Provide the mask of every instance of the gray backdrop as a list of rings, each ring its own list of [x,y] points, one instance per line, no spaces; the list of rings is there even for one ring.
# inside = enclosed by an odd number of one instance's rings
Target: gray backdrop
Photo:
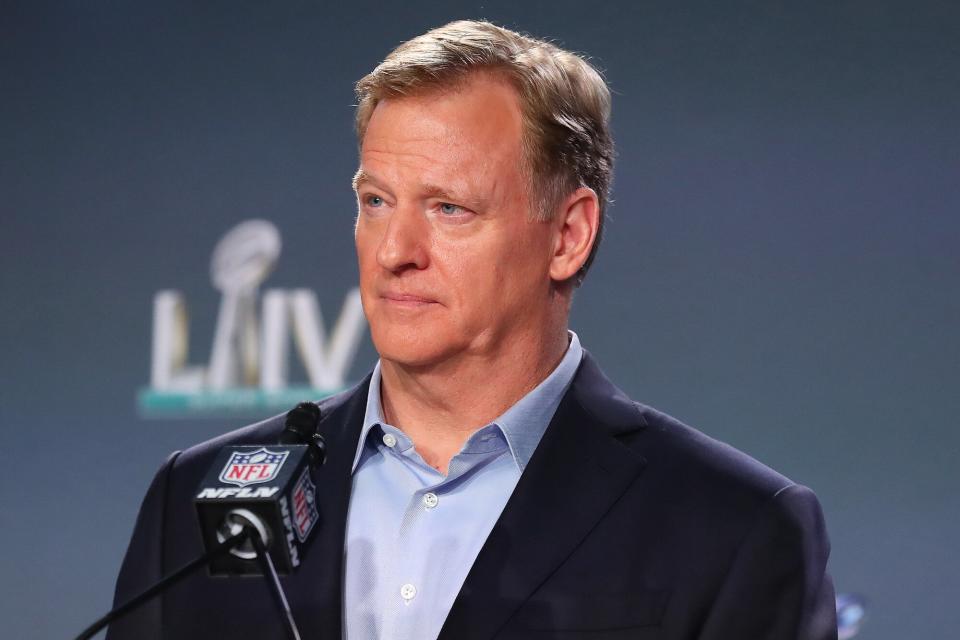
[[[955,2],[657,3],[548,2],[418,3],[61,2],[0,2],[0,425],[2,432],[0,607],[4,638],[67,638],[105,611],[141,496],[165,453],[242,424],[240,419],[161,421],[139,418],[134,393],[148,381],[152,294],[160,288],[180,288],[191,306],[192,359],[207,358],[218,300],[207,275],[212,246],[230,226],[253,216],[276,222],[286,244],[270,286],[315,288],[325,308],[338,309],[346,289],[357,281],[351,238],[354,205],[348,182],[357,162],[352,131],[352,84],[398,42],[456,17],[486,17],[591,54],[614,88],[619,160],[608,239],[576,302],[572,326],[626,392],[745,450],[818,491],[834,541],[831,567],[839,590],[865,594],[871,613],[862,638],[956,638],[960,590],[955,460],[958,452],[960,276],[960,13]],[[366,337],[351,378],[361,377],[376,357]]]

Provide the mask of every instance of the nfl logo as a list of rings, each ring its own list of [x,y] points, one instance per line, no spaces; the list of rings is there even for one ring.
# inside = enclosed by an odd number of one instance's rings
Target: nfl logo
[[[311,530],[318,520],[319,516],[316,504],[316,489],[310,478],[308,466],[303,472],[292,491],[292,498],[294,517],[294,527],[298,538],[301,543],[305,542]]]
[[[261,447],[253,452],[233,452],[228,460],[219,477],[221,482],[242,487],[253,484],[269,482],[277,477],[281,467],[288,455],[288,451],[273,452]]]

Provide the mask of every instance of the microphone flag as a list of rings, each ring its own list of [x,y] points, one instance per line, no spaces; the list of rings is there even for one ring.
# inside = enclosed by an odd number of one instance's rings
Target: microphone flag
[[[307,541],[319,519],[316,503],[316,488],[310,476],[310,446],[298,444],[227,446],[221,450],[198,489],[194,500],[200,523],[205,549],[209,551],[246,527],[252,530],[261,538],[279,574],[288,574],[299,566]],[[226,554],[221,554],[210,561],[210,575],[259,575],[261,571],[254,544],[249,540]]]

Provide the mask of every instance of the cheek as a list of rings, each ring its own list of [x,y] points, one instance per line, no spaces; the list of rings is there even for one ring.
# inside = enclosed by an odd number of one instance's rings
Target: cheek
[[[375,233],[370,229],[368,224],[358,221],[355,230],[355,245],[360,273],[361,279],[373,269],[376,265],[377,238]]]
[[[505,254],[502,259],[502,264],[506,273],[504,277],[514,284],[525,287],[529,290],[537,290],[541,284],[547,284],[549,280],[550,237],[547,223],[535,222],[523,223],[517,228],[510,242],[505,248]]]
[[[473,246],[463,245],[442,249],[444,270],[447,282],[456,283],[455,288],[460,308],[475,317],[483,318],[503,314],[505,308],[512,308],[535,304],[539,297],[535,294],[541,285],[549,283],[548,266],[542,240],[535,238],[525,237],[521,234],[505,234],[500,238],[492,239]]]

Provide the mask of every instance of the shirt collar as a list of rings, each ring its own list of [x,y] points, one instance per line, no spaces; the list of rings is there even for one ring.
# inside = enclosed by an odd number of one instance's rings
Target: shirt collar
[[[506,438],[512,456],[521,473],[529,461],[574,376],[582,358],[583,350],[578,337],[573,331],[569,331],[569,343],[567,351],[558,366],[537,386],[491,423],[498,426]],[[379,360],[373,371],[369,386],[363,425],[351,470],[356,471],[371,429],[386,424],[383,414],[380,391],[381,383],[381,368]]]

